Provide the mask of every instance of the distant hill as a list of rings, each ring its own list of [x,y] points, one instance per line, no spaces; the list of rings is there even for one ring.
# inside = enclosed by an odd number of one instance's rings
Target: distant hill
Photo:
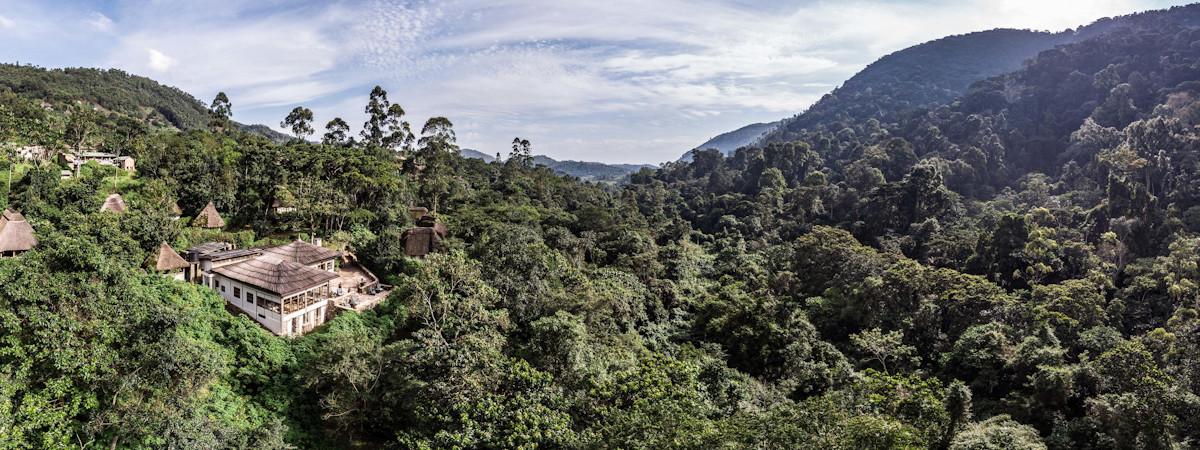
[[[485,153],[472,149],[464,148],[460,150],[460,155],[466,158],[480,159],[488,163],[492,162],[496,159],[494,155],[489,155]]]
[[[535,155],[534,164],[548,167],[558,173],[579,178],[586,181],[614,182],[619,181],[629,174],[645,168],[657,168],[653,165],[639,164],[608,164],[596,162],[577,161],[571,160],[560,161],[541,155]],[[479,159],[489,163],[496,160],[495,156],[471,149],[461,149],[460,153],[463,157]]]
[[[869,65],[802,113],[783,121],[782,125],[762,138],[761,142],[791,141],[801,130],[832,126],[839,123],[875,119],[881,122],[893,122],[904,112],[946,103],[964,93],[973,82],[1018,69],[1023,63],[1040,52],[1077,39],[1077,34],[1071,31],[1056,33],[1009,29],[997,29],[947,37],[917,45],[887,55]]]
[[[52,105],[62,105],[78,102],[89,103],[110,111],[142,121],[151,126],[188,130],[206,127],[209,122],[208,107],[192,95],[177,88],[164,85],[150,78],[135,75],[116,69],[75,68],[57,69],[47,69],[33,66],[0,64],[0,91],[7,90],[26,98],[43,101]],[[286,141],[291,137],[262,125],[236,124],[245,131],[259,134],[276,141]]]
[[[756,144],[794,140],[805,130],[823,129],[835,133],[849,123],[875,119],[883,123],[892,123],[921,110],[947,104],[965,93],[973,83],[1017,70],[1040,53],[1064,45],[1080,42],[1121,28],[1153,26],[1153,22],[1166,11],[1142,13],[1098,20],[1090,25],[1055,33],[1029,30],[997,29],[947,37],[912,46],[885,56],[865,68],[803,112],[783,121],[781,125],[758,140]]]
[[[680,159],[682,161],[690,161],[692,158],[692,150],[703,149],[716,149],[727,155],[731,154],[739,148],[750,144],[777,128],[782,121],[767,123],[757,123],[745,126],[736,130],[724,133],[714,137],[684,154]]]

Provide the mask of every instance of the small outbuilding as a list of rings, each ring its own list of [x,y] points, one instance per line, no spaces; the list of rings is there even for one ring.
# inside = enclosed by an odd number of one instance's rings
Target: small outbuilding
[[[113,159],[113,165],[124,171],[129,172],[136,172],[136,168],[135,159],[130,156],[120,156]]]
[[[113,193],[108,196],[100,208],[100,212],[111,212],[120,214],[126,212],[127,206],[122,197],[118,193]]]
[[[26,220],[23,215],[10,209],[6,209],[0,217],[0,256],[7,257],[17,256],[34,248],[38,242],[34,234],[34,230]]]
[[[157,250],[149,256],[147,266],[156,272],[165,276],[181,281],[186,281],[185,269],[189,268],[192,265],[187,261],[166,242],[162,242]]]
[[[210,201],[199,213],[192,222],[192,226],[213,229],[223,228],[225,226],[225,222],[216,209],[214,203]]]
[[[440,247],[442,238],[432,227],[415,227],[407,230],[402,233],[401,238],[404,244],[404,250],[406,255],[412,257],[423,257],[432,252],[437,251]]]
[[[271,207],[272,211],[275,215],[281,215],[291,213],[295,211],[296,209],[292,202],[276,198],[272,203]]]

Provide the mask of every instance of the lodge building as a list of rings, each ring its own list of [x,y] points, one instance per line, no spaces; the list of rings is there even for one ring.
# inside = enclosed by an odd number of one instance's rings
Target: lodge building
[[[189,265],[187,279],[212,289],[222,296],[230,307],[242,312],[275,334],[283,336],[293,336],[303,334],[324,323],[331,314],[329,301],[333,292],[331,281],[339,278],[336,269],[336,261],[342,253],[298,240],[285,245],[259,249],[237,249],[231,244],[223,242],[209,242],[190,248],[186,253]]]
[[[324,323],[328,312],[330,292],[329,282],[338,277],[336,273],[285,260],[273,255],[264,255],[250,260],[213,269],[212,287],[232,306],[240,310],[275,334],[288,336],[303,334]]]

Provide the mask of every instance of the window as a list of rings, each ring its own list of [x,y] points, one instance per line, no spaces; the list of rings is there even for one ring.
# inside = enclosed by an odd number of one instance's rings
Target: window
[[[236,285],[233,289],[234,297],[240,299],[241,297],[241,291],[240,287],[236,287]]]
[[[246,302],[249,303],[253,304],[255,301],[255,296],[252,292],[247,292],[246,297]]]
[[[225,285],[223,283],[219,283],[221,292],[225,292],[226,290]]]

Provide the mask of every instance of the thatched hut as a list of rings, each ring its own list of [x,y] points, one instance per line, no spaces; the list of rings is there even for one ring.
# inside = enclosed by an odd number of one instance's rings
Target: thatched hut
[[[440,248],[442,237],[431,227],[414,227],[403,232],[400,239],[403,241],[405,254],[411,257],[423,257],[432,252],[436,251]]]
[[[0,217],[0,256],[9,257],[19,255],[32,249],[38,244],[33,229],[22,214],[7,208]]]
[[[214,229],[225,227],[225,222],[216,209],[214,203],[210,201],[199,213],[192,222],[192,226]]]
[[[182,281],[185,280],[185,274],[183,269],[189,268],[191,264],[187,261],[166,242],[162,242],[157,250],[151,254],[147,261],[147,266],[156,272]]]
[[[116,193],[108,195],[100,208],[100,212],[111,212],[119,214],[124,212],[128,209],[126,204],[122,197]]]

